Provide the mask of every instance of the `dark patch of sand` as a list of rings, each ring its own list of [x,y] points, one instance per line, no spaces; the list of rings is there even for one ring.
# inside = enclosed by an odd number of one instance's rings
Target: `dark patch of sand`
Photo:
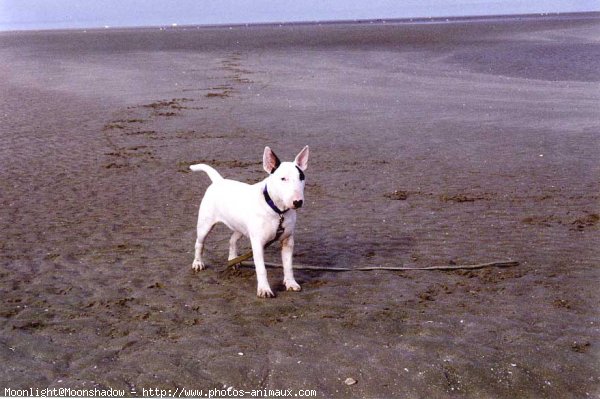
[[[314,389],[323,397],[582,397],[598,395],[599,159],[599,18],[587,16],[426,24],[363,24],[271,26],[200,29],[0,33],[0,360],[0,388],[109,387],[142,393],[142,388]],[[212,162],[225,177],[251,182],[264,178],[259,159],[266,144],[288,160],[305,144],[312,145],[306,192],[307,206],[299,214],[295,259],[300,263],[351,267],[406,264],[475,263],[499,259],[519,260],[517,268],[448,272],[297,273],[303,292],[283,292],[281,270],[268,271],[277,299],[256,299],[254,273],[247,270],[225,270],[228,230],[216,227],[207,243],[208,271],[191,272],[197,206],[209,180],[204,175],[183,173],[189,163]],[[277,249],[270,248],[266,257],[278,260]]]

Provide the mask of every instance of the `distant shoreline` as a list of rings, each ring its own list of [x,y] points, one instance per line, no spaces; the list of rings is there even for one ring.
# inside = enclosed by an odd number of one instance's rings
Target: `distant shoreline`
[[[181,25],[175,24],[127,26],[102,26],[67,28],[27,29],[0,30],[0,35],[10,33],[58,32],[73,31],[100,31],[107,30],[116,31],[145,30],[149,29],[172,30],[207,29],[240,28],[289,26],[351,25],[364,25],[437,24],[475,22],[484,22],[544,20],[595,19],[600,17],[600,11],[592,11],[588,12],[552,13],[520,14],[488,15],[436,17],[391,18],[340,20],[273,22],[242,23],[224,24],[191,24]]]

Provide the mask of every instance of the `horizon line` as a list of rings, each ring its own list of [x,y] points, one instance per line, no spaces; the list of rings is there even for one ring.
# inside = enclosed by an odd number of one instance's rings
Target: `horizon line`
[[[20,29],[0,29],[0,33],[36,32],[65,31],[88,31],[146,29],[183,29],[192,28],[196,29],[205,28],[226,28],[272,26],[329,25],[342,24],[387,24],[412,23],[416,24],[461,22],[508,19],[513,18],[541,18],[574,17],[600,18],[600,11],[578,11],[574,12],[546,12],[519,14],[490,14],[455,16],[417,17],[387,18],[371,18],[319,20],[282,21],[260,22],[247,22],[204,24],[184,24],[180,25],[176,23],[153,25],[102,25],[86,27],[69,27],[61,28],[31,29],[26,28]]]

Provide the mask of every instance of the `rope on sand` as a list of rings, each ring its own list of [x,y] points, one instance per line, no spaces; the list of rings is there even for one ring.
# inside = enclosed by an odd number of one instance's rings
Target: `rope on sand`
[[[443,265],[424,267],[396,267],[392,266],[376,267],[366,267],[352,268],[321,266],[317,266],[298,264],[294,264],[293,267],[296,270],[306,270],[323,271],[340,272],[363,271],[374,271],[378,270],[399,271],[428,270],[449,270],[472,269],[479,269],[491,267],[511,267],[518,266],[520,262],[514,261],[495,261],[491,262],[475,264],[453,265]],[[243,267],[250,267],[255,265],[252,261],[241,261],[234,264],[230,262],[229,267],[236,265],[240,265]],[[265,266],[272,268],[279,268],[283,266],[277,263],[269,262],[265,262]]]

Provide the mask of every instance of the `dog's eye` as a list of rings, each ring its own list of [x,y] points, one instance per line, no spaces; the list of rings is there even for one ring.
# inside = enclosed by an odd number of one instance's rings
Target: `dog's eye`
[[[285,177],[282,177],[281,180],[282,181],[286,181],[289,180]]]

